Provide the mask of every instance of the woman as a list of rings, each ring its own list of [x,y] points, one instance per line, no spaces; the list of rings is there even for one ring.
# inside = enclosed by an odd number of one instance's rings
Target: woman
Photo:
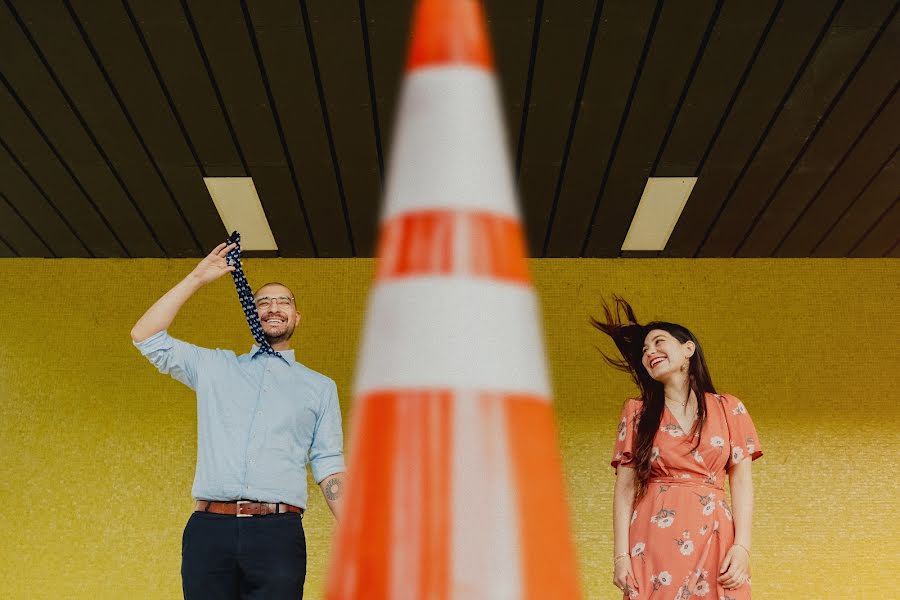
[[[629,304],[617,296],[614,311],[604,304],[605,321],[592,320],[592,324],[612,338],[622,355],[621,360],[604,357],[613,366],[630,373],[640,390],[640,398],[627,400],[619,423],[612,465],[617,473],[614,497],[614,583],[628,599],[674,599],[747,600],[751,597],[750,584],[751,525],[753,504],[751,462],[763,454],[754,426],[743,404],[733,396],[716,394],[699,342],[688,329],[665,321],[639,325]],[[727,504],[723,487],[726,472],[730,483],[732,507]]]

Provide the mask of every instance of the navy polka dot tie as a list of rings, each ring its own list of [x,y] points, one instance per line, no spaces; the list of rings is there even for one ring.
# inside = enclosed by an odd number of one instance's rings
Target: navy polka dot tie
[[[240,244],[240,235],[238,231],[234,231],[227,239],[227,244],[236,244],[235,248],[228,253],[226,259],[229,265],[235,266],[235,270],[231,273],[237,290],[238,296],[253,336],[259,345],[259,349],[257,353],[261,352],[273,355],[279,356],[266,339],[260,322],[254,297],[251,289],[243,272],[240,255],[241,251]]]

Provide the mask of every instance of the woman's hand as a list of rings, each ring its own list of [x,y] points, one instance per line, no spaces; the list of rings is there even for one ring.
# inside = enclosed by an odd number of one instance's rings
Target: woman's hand
[[[214,250],[199,263],[191,273],[191,277],[200,284],[204,285],[219,278],[226,273],[234,271],[235,267],[229,264],[226,257],[228,253],[236,247],[236,244],[221,243]]]
[[[614,574],[613,581],[614,585],[624,592],[626,592],[628,587],[637,590],[637,583],[634,575],[632,569],[630,556],[623,556],[614,564]]]
[[[737,545],[733,545],[728,551],[720,569],[720,574],[717,581],[727,589],[734,589],[746,583],[750,576],[750,559],[748,551],[741,546]]]

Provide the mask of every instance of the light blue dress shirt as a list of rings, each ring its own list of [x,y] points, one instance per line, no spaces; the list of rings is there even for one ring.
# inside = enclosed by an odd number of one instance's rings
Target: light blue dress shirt
[[[320,482],[331,475],[345,470],[341,417],[336,387],[333,380],[295,361],[293,350],[283,351],[277,356],[256,353],[256,346],[247,354],[239,356],[228,350],[202,348],[174,338],[162,331],[134,345],[162,372],[169,375],[196,391],[198,418],[197,464],[192,491],[193,498],[224,501],[241,499],[286,503],[305,508],[307,503],[306,463],[310,464],[315,481]]]

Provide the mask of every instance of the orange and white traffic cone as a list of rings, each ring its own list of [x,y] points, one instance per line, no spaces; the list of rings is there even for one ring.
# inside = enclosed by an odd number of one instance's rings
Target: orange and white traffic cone
[[[330,600],[573,599],[580,595],[536,297],[530,279],[512,172],[503,133],[496,80],[481,5],[474,0],[422,0],[417,8],[383,210],[375,281],[371,293],[356,377],[349,478],[344,513],[337,532],[326,597]]]

